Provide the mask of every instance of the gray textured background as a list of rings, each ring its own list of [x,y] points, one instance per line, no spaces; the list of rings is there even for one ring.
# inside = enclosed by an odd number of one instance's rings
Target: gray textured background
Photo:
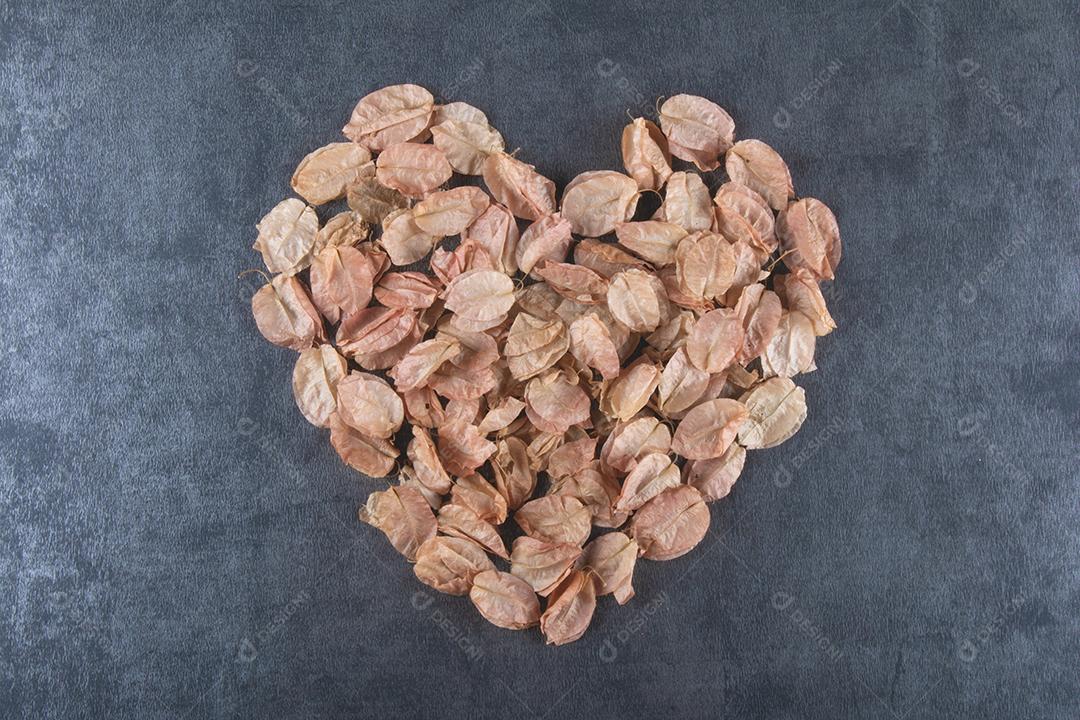
[[[536,4],[523,2],[369,3],[39,3],[0,2],[0,717],[430,717],[1075,718],[1080,714],[1080,489],[1078,485],[1078,195],[1080,24],[1076,2],[785,2],[766,7],[712,3]],[[683,91],[707,95],[732,112],[741,137],[760,136],[789,159],[799,193],[824,199],[840,217],[845,255],[831,304],[841,330],[820,342],[819,371],[805,378],[811,416],[797,437],[779,449],[754,454],[732,496],[713,507],[714,532],[695,553],[673,562],[639,564],[636,601],[621,609],[605,598],[585,639],[562,649],[485,624],[462,598],[429,597],[380,534],[355,522],[355,508],[376,484],[349,473],[293,406],[288,386],[293,354],[264,343],[249,316],[251,249],[254,222],[287,193],[290,173],[304,153],[335,138],[357,98],[377,87],[407,80],[484,108],[514,148],[561,184],[581,170],[618,167],[618,134],[630,113],[648,114],[657,97]]]

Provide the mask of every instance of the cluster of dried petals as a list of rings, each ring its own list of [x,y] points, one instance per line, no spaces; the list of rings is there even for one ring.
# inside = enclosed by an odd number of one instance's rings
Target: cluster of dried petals
[[[729,496],[746,463],[747,450],[773,447],[794,435],[807,417],[805,394],[791,378],[815,370],[816,339],[836,329],[821,283],[833,280],[842,249],[836,218],[820,200],[796,197],[788,167],[777,152],[760,140],[735,140],[734,122],[724,109],[703,97],[676,94],[659,107],[659,125],[637,117],[621,133],[622,171],[589,171],[574,177],[557,201],[555,184],[532,165],[507,153],[502,136],[482,111],[463,102],[438,105],[430,92],[416,85],[396,85],[363,96],[344,129],[346,139],[314,150],[302,159],[290,183],[298,197],[281,201],[259,222],[255,246],[271,276],[251,300],[257,328],[271,342],[298,352],[292,378],[294,401],[307,421],[325,430],[344,463],[367,477],[397,476],[397,483],[370,493],[358,517],[381,531],[413,565],[417,580],[443,593],[468,596],[484,618],[505,629],[539,628],[549,644],[564,644],[582,637],[604,595],[623,605],[634,597],[633,576],[638,559],[671,560],[691,551],[707,534],[711,520],[707,504]],[[638,209],[644,193],[661,197],[654,214]],[[336,202],[325,214],[314,206]]]

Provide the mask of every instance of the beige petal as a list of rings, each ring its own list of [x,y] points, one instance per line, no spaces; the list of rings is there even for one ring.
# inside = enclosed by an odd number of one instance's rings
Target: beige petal
[[[390,308],[419,309],[431,307],[437,299],[438,291],[433,278],[418,272],[407,271],[385,273],[374,288],[374,295],[376,300],[383,305]]]
[[[654,220],[622,223],[615,230],[620,244],[656,267],[662,267],[676,262],[676,251],[681,240],[689,235],[683,227],[673,223]]]
[[[372,150],[382,150],[396,144],[411,140],[423,134],[431,121],[434,108],[434,100],[430,92],[416,85],[404,84],[384,88],[364,96],[354,109],[349,122],[342,130],[346,136]]]
[[[640,458],[651,453],[667,453],[671,446],[671,435],[669,429],[655,417],[643,416],[618,425],[612,431],[601,450],[601,462],[617,472],[626,473],[631,471]]]
[[[444,468],[435,446],[427,431],[423,427],[413,426],[412,431],[413,437],[407,448],[407,455],[412,465],[415,478],[419,484],[428,490],[439,495],[444,495],[450,491],[452,486],[452,481]]]
[[[663,286],[654,276],[641,270],[632,269],[619,272],[611,280],[607,296],[607,303],[612,315],[627,327],[636,332],[651,332],[669,317],[670,309]]]
[[[711,170],[717,168],[717,158],[731,147],[734,139],[734,123],[729,114],[719,106],[704,98],[692,95],[680,94],[669,98],[660,107],[660,124],[672,144],[671,153],[682,159],[697,163],[701,170]]]
[[[413,197],[421,197],[434,190],[450,179],[452,175],[452,168],[441,150],[432,145],[403,142],[388,148],[377,157],[376,164],[376,178],[382,185],[397,190],[405,195]]]
[[[699,175],[693,173],[677,172],[672,174],[667,183],[664,203],[661,207],[662,220],[682,227],[688,232],[710,230],[714,220],[713,204],[707,188]]]
[[[538,624],[540,616],[539,602],[536,595],[527,583],[511,574],[495,570],[491,570],[477,574],[469,594],[471,600],[485,619],[497,626],[513,630],[519,630]]]
[[[395,189],[384,186],[377,180],[375,164],[373,161],[363,168],[358,179],[347,188],[347,201],[349,206],[363,221],[374,224],[385,224],[385,218],[393,212],[408,207],[408,199]]]
[[[547,597],[572,571],[575,563],[582,554],[582,548],[574,544],[562,544],[550,543],[527,536],[519,536],[513,543],[511,558],[511,573],[528,583],[533,590],[542,597]]]
[[[503,348],[503,352],[512,375],[515,379],[526,380],[553,366],[569,349],[569,336],[565,326],[560,319],[544,320],[525,313],[519,313],[513,322]]]
[[[404,418],[404,407],[401,399],[388,383],[381,378],[364,372],[354,371],[338,383],[338,411],[343,421],[360,432],[371,437],[389,438],[400,428]]]
[[[481,435],[475,426],[462,421],[447,422],[439,430],[438,450],[448,471],[455,476],[469,475],[482,465],[496,451],[496,446]]]
[[[503,206],[493,202],[462,234],[463,242],[473,242],[483,249],[492,262],[493,268],[511,275],[517,272],[516,258],[519,233],[516,218]]]
[[[738,142],[728,150],[725,161],[727,174],[732,181],[742,183],[761,195],[775,211],[783,210],[794,195],[794,191],[789,170],[785,162],[775,150],[763,142],[751,139]]]
[[[437,536],[424,542],[417,551],[415,564],[413,570],[417,578],[422,582],[438,591],[453,595],[464,595],[468,593],[477,575],[486,571],[494,571],[495,567],[482,548],[470,540],[441,536]]]
[[[267,268],[273,273],[293,275],[310,265],[319,226],[318,218],[314,210],[298,199],[290,198],[280,203],[257,223],[258,235],[253,248],[261,253]]]
[[[765,199],[758,193],[745,185],[737,182],[727,182],[720,186],[715,196],[717,231],[733,243],[741,241],[749,243],[767,253],[771,253],[776,250],[778,241],[775,232],[775,218],[772,210]]]
[[[579,385],[570,382],[562,373],[552,372],[530,380],[526,387],[525,393],[526,409],[534,425],[547,432],[563,433],[574,425],[583,425],[589,421],[590,398]]]
[[[740,317],[743,328],[743,344],[735,359],[744,366],[760,355],[774,336],[779,325],[783,312],[779,297],[774,292],[767,290],[760,284],[754,284],[743,290],[736,307],[736,312]]]
[[[571,223],[558,213],[554,213],[542,217],[528,227],[521,236],[516,248],[515,262],[522,273],[531,273],[534,267],[546,260],[561,262],[565,259],[572,239]]]
[[[785,275],[774,276],[773,283],[775,291],[786,308],[792,311],[803,313],[811,322],[816,336],[826,335],[836,328],[836,324],[828,310],[827,305],[819,284],[810,271],[799,269]]]
[[[492,468],[496,481],[496,485],[500,492],[506,499],[509,510],[515,510],[527,501],[534,491],[537,481],[536,471],[531,465],[525,444],[517,437],[508,437],[498,442],[498,450],[492,461]]]
[[[643,118],[636,118],[624,129],[621,140],[621,148],[624,166],[629,174],[642,190],[659,190],[670,176],[672,171],[667,139],[658,127],[650,121]]]
[[[291,185],[294,191],[310,203],[318,205],[343,197],[348,187],[360,177],[359,170],[371,160],[371,152],[360,144],[348,142],[346,143],[331,143],[308,154],[301,162],[292,176]]]
[[[480,188],[464,186],[432,193],[416,205],[412,210],[414,221],[422,230],[436,237],[442,237],[460,234],[486,210],[490,203],[490,197]]]
[[[621,372],[619,376],[604,388],[601,394],[601,410],[610,417],[623,421],[631,419],[646,405],[659,384],[662,372],[660,368],[643,357]]]
[[[386,251],[395,266],[407,265],[422,259],[429,254],[439,239],[425,231],[417,224],[412,210],[396,210],[387,215],[383,224],[383,230],[378,242]]]
[[[516,398],[506,397],[501,399],[497,405],[488,411],[478,426],[479,431],[484,435],[502,430],[515,421],[525,407],[525,403]]]
[[[503,152],[505,146],[503,138],[499,132],[485,123],[480,123],[463,120],[447,120],[432,127],[433,141],[436,147],[443,151],[454,170],[465,175],[482,175],[485,162],[490,155]]]
[[[721,372],[733,363],[743,341],[743,329],[738,315],[734,309],[721,308],[707,313],[697,321],[686,343],[687,357],[694,366],[703,371],[712,374]]]
[[[341,352],[348,356],[368,355],[389,350],[405,340],[416,327],[416,314],[410,310],[370,307],[345,317],[337,331],[335,342]]]
[[[629,221],[633,216],[639,194],[637,183],[630,177],[614,171],[590,171],[579,175],[568,184],[563,196],[561,213],[570,223],[574,233],[590,237],[597,237],[613,232],[617,224]]]
[[[365,436],[346,424],[340,418],[339,414],[335,412],[329,417],[330,438],[331,444],[344,463],[363,474],[373,478],[388,476],[395,467],[398,450],[389,440]]]
[[[720,298],[731,286],[736,268],[736,259],[734,247],[721,236],[710,232],[697,232],[686,237],[679,244],[676,254],[676,270],[681,289],[688,294],[708,300]]]
[[[611,532],[597,538],[586,545],[578,565],[584,570],[591,572],[597,580],[597,595],[601,596],[614,593],[619,604],[623,605],[633,597],[632,577],[639,551],[638,542],[621,532]]]
[[[438,514],[438,528],[441,533],[452,536],[470,540],[476,543],[492,554],[505,559],[509,558],[505,546],[494,525],[482,518],[471,508],[462,504],[452,503],[440,507]]]
[[[310,299],[302,283],[294,277],[282,274],[275,277],[272,282],[265,285],[252,297],[252,310],[259,332],[273,344],[299,351],[311,347],[313,343],[325,341],[326,337],[322,320]]]
[[[793,436],[801,426],[807,415],[804,389],[796,386],[789,378],[775,377],[761,383],[742,396],[741,400],[747,408],[748,416],[738,435],[740,444],[749,449],[760,449],[776,446]]]
[[[575,246],[574,253],[574,262],[590,269],[603,277],[610,279],[619,272],[630,269],[642,269],[646,266],[641,260],[612,244],[590,239],[584,239]]]
[[[793,270],[803,269],[819,280],[832,280],[841,258],[841,242],[837,221],[829,208],[815,198],[804,198],[789,205],[779,216],[777,222],[777,232],[786,265]]]
[[[633,512],[657,495],[669,488],[681,485],[681,477],[679,469],[672,461],[671,457],[665,453],[653,453],[643,457],[623,481],[622,490],[615,506],[616,510],[627,512]]]
[[[658,408],[668,417],[676,416],[688,410],[702,398],[709,384],[710,375],[694,366],[689,360],[684,348],[679,348],[671,357],[663,370],[658,387]]]
[[[292,384],[294,399],[305,418],[316,427],[328,427],[331,415],[335,414],[337,407],[337,385],[348,373],[346,361],[329,344],[303,350],[298,357],[293,373]]]
[[[583,365],[596,369],[606,381],[618,377],[620,370],[620,361],[617,348],[606,326],[594,312],[572,321],[569,329],[571,354]]]
[[[496,153],[490,155],[485,162],[483,172],[484,181],[493,197],[507,208],[517,217],[534,221],[556,211],[554,183],[536,172],[535,168],[504,153]]]
[[[501,495],[495,486],[481,476],[476,473],[459,478],[455,481],[452,488],[452,503],[469,507],[482,519],[495,525],[499,525],[506,520],[508,509],[505,498]]]
[[[672,439],[672,450],[689,459],[707,459],[721,456],[733,441],[747,417],[748,410],[743,404],[735,400],[721,398],[704,402],[691,409],[680,422]]]
[[[741,473],[745,462],[746,450],[738,443],[732,443],[721,457],[692,461],[686,465],[686,482],[700,491],[706,502],[714,501],[727,496]]]
[[[637,542],[643,557],[653,560],[670,560],[684,555],[700,543],[707,533],[710,522],[709,510],[697,489],[685,484],[665,491],[645,504],[633,517],[630,528],[630,534]]]
[[[564,543],[578,545],[582,545],[589,536],[591,527],[591,512],[577,498],[556,496],[546,496],[525,503],[515,514],[514,519],[526,534],[537,539],[558,544]]]
[[[366,255],[353,247],[340,247],[330,246],[322,250],[316,255],[312,264],[310,277],[312,292],[312,299],[322,315],[332,324],[339,322],[341,317],[355,313],[367,307],[372,297],[374,277],[374,268]]]
[[[347,246],[354,246],[366,240],[370,234],[370,227],[359,214],[350,210],[338,213],[331,217],[319,231],[316,237],[315,248],[320,249],[332,246],[342,247]]]
[[[418,550],[423,543],[436,535],[437,523],[429,505],[420,492],[412,488],[398,486],[369,494],[366,504],[359,509],[359,519],[383,532],[395,548],[410,561],[414,561]]]
[[[540,626],[548,644],[563,645],[579,639],[586,631],[594,613],[596,605],[596,586],[594,577],[584,572],[575,571],[552,593],[546,609],[540,619]]]
[[[586,304],[597,304],[605,301],[608,287],[608,281],[593,271],[575,264],[547,261],[533,272],[542,278],[561,295],[576,302]]]
[[[763,374],[767,376],[777,375],[785,377],[791,377],[815,369],[814,358],[816,339],[811,321],[800,312],[783,311],[779,319],[777,326],[761,356]]]
[[[507,313],[515,303],[514,282],[504,273],[494,270],[469,270],[455,277],[446,288],[446,309],[471,320],[480,321],[490,321],[501,317]]]

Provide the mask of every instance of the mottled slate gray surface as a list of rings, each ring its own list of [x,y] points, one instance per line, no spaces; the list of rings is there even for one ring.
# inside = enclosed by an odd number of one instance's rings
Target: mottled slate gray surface
[[[716,3],[346,2],[68,3],[7,1],[0,11],[0,716],[14,718],[421,717],[1074,718],[1080,715],[1080,489],[1078,485],[1078,195],[1080,23],[1076,3],[979,1]],[[742,136],[760,136],[790,159],[797,188],[837,209],[846,249],[832,306],[842,330],[820,342],[819,371],[805,378],[811,418],[791,444],[754,454],[731,498],[713,507],[714,534],[690,557],[640,567],[635,602],[622,609],[605,600],[586,639],[561,649],[484,624],[463,599],[428,596],[380,535],[355,521],[355,508],[377,483],[357,480],[293,407],[288,387],[292,355],[261,341],[248,311],[253,223],[287,192],[287,178],[305,152],[334,138],[356,99],[378,86],[410,80],[485,109],[510,142],[561,184],[582,170],[618,167],[618,134],[629,112],[649,114],[657,96],[683,91],[708,95],[732,111]]]

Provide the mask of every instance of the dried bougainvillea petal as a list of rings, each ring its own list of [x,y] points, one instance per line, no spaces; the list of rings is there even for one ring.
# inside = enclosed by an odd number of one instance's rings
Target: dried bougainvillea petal
[[[565,326],[560,319],[543,320],[525,313],[519,313],[512,324],[503,349],[512,376],[519,380],[526,380],[553,366],[569,349],[569,336]]]
[[[739,398],[747,409],[748,417],[738,433],[739,441],[747,449],[760,449],[776,446],[793,436],[801,426],[807,414],[804,390],[785,377],[775,377],[764,381]]]
[[[432,122],[433,126],[449,121],[456,121],[469,122],[488,126],[489,121],[485,113],[476,107],[464,102],[457,101],[436,106]]]
[[[509,558],[505,546],[494,525],[481,517],[470,507],[456,503],[451,503],[442,506],[438,512],[438,530],[444,534],[470,540],[478,544],[490,553],[505,559]]]
[[[526,446],[519,438],[511,436],[499,441],[496,455],[492,460],[492,468],[496,481],[496,486],[506,499],[509,510],[516,510],[530,498],[537,484],[536,470],[531,466]]]
[[[462,234],[463,242],[473,242],[485,251],[492,263],[492,267],[508,274],[513,274],[517,272],[516,254],[519,235],[516,219],[504,206],[493,202]]]
[[[257,223],[258,235],[253,248],[261,253],[267,268],[273,273],[293,275],[310,265],[319,227],[318,219],[314,210],[298,199],[290,198],[280,203]]]
[[[436,237],[440,237],[460,234],[486,210],[490,203],[490,197],[481,189],[467,186],[432,193],[412,208],[414,222],[423,230]]]
[[[451,493],[452,503],[466,506],[473,510],[480,518],[497,526],[506,521],[508,509],[506,499],[500,494],[495,486],[478,474],[472,474],[457,479],[453,485]]]
[[[698,489],[687,485],[682,485],[665,491],[645,504],[633,517],[630,528],[630,534],[637,542],[643,557],[653,560],[669,560],[682,556],[694,548],[707,534],[710,522],[709,510]]]
[[[686,482],[700,491],[706,502],[715,501],[727,496],[741,473],[745,462],[746,450],[738,443],[732,443],[720,457],[692,461],[686,465]]]
[[[766,377],[775,375],[790,377],[815,369],[814,358],[816,339],[811,321],[800,312],[783,311],[774,332],[761,355],[762,369]]]
[[[590,269],[602,276],[609,279],[619,272],[630,269],[642,269],[646,266],[641,260],[614,245],[590,239],[585,239],[578,243],[574,250],[574,262]]]
[[[376,300],[384,306],[391,308],[418,309],[431,307],[435,303],[439,291],[431,277],[419,272],[406,271],[385,273],[374,288],[373,294]]]
[[[677,453],[689,459],[707,459],[721,456],[733,441],[743,423],[748,418],[748,410],[743,404],[735,400],[721,398],[701,403],[690,410],[680,422],[672,439],[672,449]]]
[[[484,571],[494,571],[495,567],[483,549],[470,540],[451,537],[437,536],[424,542],[418,549],[416,555],[416,563],[413,568],[414,573],[420,581],[440,592],[455,595],[464,595],[468,593],[476,576]]]
[[[483,173],[484,163],[490,155],[503,152],[505,146],[502,136],[498,131],[486,124],[464,120],[448,120],[432,127],[433,141],[436,147],[443,151],[454,170],[465,175],[479,175]]]
[[[329,144],[310,153],[303,159],[292,176],[291,185],[294,191],[308,202],[317,205],[326,203],[344,196],[348,187],[359,178],[359,170],[371,160],[371,152],[362,145],[351,142]]]
[[[330,418],[337,410],[337,385],[348,373],[347,362],[329,344],[303,350],[298,357],[293,373],[292,383],[294,399],[305,418],[316,427],[328,427]]]
[[[632,269],[619,272],[611,280],[607,296],[607,303],[612,315],[627,327],[636,332],[650,332],[666,320],[670,313],[666,292],[656,277],[641,270]]]
[[[460,345],[456,340],[437,338],[414,345],[399,363],[392,368],[389,374],[394,379],[395,387],[401,392],[406,392],[423,386],[434,373],[460,351]]]
[[[383,222],[383,230],[379,242],[395,265],[405,265],[418,261],[429,254],[439,238],[425,231],[417,224],[412,210],[398,210],[390,213]]]
[[[526,582],[510,574],[496,570],[479,573],[474,579],[474,583],[469,593],[470,599],[485,619],[497,626],[513,630],[520,630],[538,624],[540,617],[539,602],[536,595]]]
[[[697,368],[689,361],[684,348],[679,348],[671,357],[662,372],[658,386],[658,409],[668,417],[675,416],[688,410],[702,398],[709,384],[710,374]]]
[[[499,318],[506,314],[515,303],[514,283],[506,274],[495,270],[469,270],[455,277],[448,286],[446,292],[446,309],[468,319],[478,321],[488,321]]]
[[[374,268],[366,255],[355,248],[330,246],[322,250],[315,256],[310,273],[312,299],[322,315],[332,324],[338,323],[341,317],[363,310],[371,302],[374,279]]]
[[[809,271],[798,269],[790,273],[776,276],[773,281],[774,290],[787,310],[803,313],[811,322],[816,336],[824,336],[836,329],[836,323],[829,312],[819,284],[815,278]]]
[[[462,421],[457,421],[446,424],[440,428],[438,447],[446,467],[452,474],[460,476],[470,474],[482,465],[496,450],[496,446],[481,435],[475,426]]]
[[[411,140],[423,134],[431,121],[434,108],[434,99],[429,91],[417,85],[403,84],[383,88],[363,97],[354,108],[350,121],[343,129],[344,134],[350,139],[372,150],[382,150],[396,144]]]
[[[338,411],[343,421],[360,432],[371,437],[388,438],[400,428],[404,418],[404,406],[399,396],[387,382],[381,378],[364,372],[354,371],[338,383]]]
[[[657,219],[680,226],[688,232],[696,232],[710,229],[714,221],[714,211],[708,189],[700,177],[694,173],[676,172],[669,178],[664,202],[659,212],[663,216]]]
[[[272,282],[265,285],[252,297],[252,310],[259,332],[273,344],[299,351],[309,348],[317,341],[325,341],[326,337],[322,319],[309,298],[306,290],[300,281],[293,277],[282,274],[275,277]]]
[[[316,236],[315,248],[318,250],[326,247],[335,246],[339,247],[354,246],[368,239],[370,235],[370,225],[361,218],[359,214],[350,210],[338,213],[331,217],[319,231]]]
[[[521,272],[526,273],[532,272],[535,266],[546,260],[560,262],[565,258],[572,240],[571,223],[557,212],[542,217],[528,227],[521,236],[517,244],[515,262]]]
[[[442,463],[435,446],[428,433],[424,428],[414,426],[412,430],[413,438],[410,442],[407,451],[408,458],[412,464],[414,476],[419,483],[427,489],[440,495],[444,495],[451,490],[452,482]]]
[[[638,509],[646,502],[667,489],[681,484],[680,470],[672,461],[671,457],[665,453],[654,453],[643,457],[623,481],[622,490],[615,507],[618,511],[632,512]]]
[[[514,540],[511,555],[511,573],[528,583],[533,590],[542,597],[547,597],[572,571],[575,563],[582,554],[582,549],[579,545],[551,543],[525,535]]]
[[[640,257],[657,267],[662,267],[674,263],[676,259],[676,252],[681,240],[689,235],[683,227],[673,223],[655,220],[645,221],[624,223],[618,226],[615,231],[620,244]]]
[[[618,472],[626,473],[632,470],[639,458],[652,453],[666,453],[670,450],[672,437],[669,428],[653,416],[643,416],[617,426],[611,432],[601,451],[601,459],[602,463]]]
[[[672,173],[670,156],[667,139],[655,124],[643,118],[636,118],[624,129],[621,140],[621,149],[624,166],[641,190],[658,190],[663,186]]]
[[[375,224],[384,224],[386,217],[395,211],[408,208],[408,199],[395,189],[384,186],[376,178],[375,162],[371,162],[363,168],[358,179],[347,188],[347,201],[349,206],[363,221]]]
[[[622,606],[634,596],[632,577],[639,551],[638,542],[621,532],[611,532],[597,538],[587,544],[578,564],[582,568],[592,573],[597,579],[597,596],[614,594],[617,602]]]
[[[767,290],[759,283],[744,288],[735,309],[743,328],[743,344],[735,359],[745,365],[759,356],[776,333],[783,311],[779,297],[774,292]]]
[[[775,251],[778,243],[775,231],[775,220],[772,209],[761,195],[747,186],[737,182],[727,182],[720,187],[714,197],[716,224],[717,231],[733,243],[745,242],[767,253]]]
[[[778,217],[776,228],[780,241],[780,248],[785,253],[784,262],[789,268],[806,270],[819,280],[832,280],[841,258],[841,243],[838,225],[834,215],[828,207],[814,198],[804,198],[788,205]]]
[[[586,304],[597,304],[605,301],[608,285],[608,281],[603,277],[589,269],[575,264],[547,261],[541,266],[536,268],[534,272],[561,295],[576,302]]]
[[[629,221],[633,216],[639,194],[637,183],[626,175],[612,171],[590,171],[577,176],[567,186],[562,199],[561,213],[570,223],[574,233],[591,237],[598,237],[612,232],[619,223]]]
[[[743,338],[743,329],[737,312],[731,308],[720,308],[704,314],[694,326],[686,343],[687,357],[694,366],[707,373],[719,373],[731,365],[742,346]]]
[[[347,356],[366,355],[390,350],[409,337],[416,325],[416,314],[410,310],[375,307],[369,307],[347,316],[338,328],[336,335],[336,343],[340,351]]]
[[[535,168],[504,153],[496,153],[490,155],[485,162],[483,170],[484,181],[492,195],[498,202],[505,206],[517,217],[534,221],[556,211],[554,182],[536,172]]]
[[[572,426],[584,424],[589,421],[590,398],[576,382],[570,382],[564,374],[557,372],[549,372],[530,380],[526,386],[525,395],[526,409],[535,426],[548,432],[563,433]]]
[[[570,341],[570,352],[582,365],[596,369],[606,381],[618,377],[620,370],[620,361],[617,348],[606,326],[594,312],[578,318],[572,322],[569,329]]]
[[[514,514],[515,521],[527,535],[543,541],[560,544],[582,545],[588,537],[591,529],[591,513],[577,498],[558,496],[546,496],[526,503]]]
[[[671,143],[671,153],[684,160],[696,163],[701,170],[714,170],[718,165],[718,157],[731,147],[734,139],[734,122],[728,113],[716,104],[702,97],[684,94],[669,97],[660,107],[660,124]]]
[[[596,609],[596,589],[595,578],[586,572],[574,571],[550,596],[547,607],[541,617],[540,626],[548,644],[563,645],[579,639],[586,631]]]
[[[382,184],[411,197],[421,197],[437,188],[451,178],[453,171],[443,152],[432,145],[403,142],[388,148],[379,155],[376,161],[376,178]]]
[[[388,538],[395,549],[412,562],[416,559],[417,552],[422,544],[436,535],[437,527],[436,519],[428,503],[420,492],[412,488],[399,486],[389,488],[384,491],[375,491],[368,496],[366,504],[359,509],[359,519],[382,531]]]
[[[775,150],[762,141],[751,139],[735,143],[727,152],[725,163],[727,173],[731,180],[744,184],[761,195],[775,211],[783,210],[794,193],[790,172],[785,162]]]
[[[385,477],[393,470],[399,453],[393,443],[386,439],[367,437],[348,425],[341,419],[339,414],[335,412],[329,417],[330,438],[331,444],[344,462],[354,469],[370,477]]]
[[[676,270],[681,290],[685,293],[708,300],[718,299],[728,290],[733,280],[736,267],[736,258],[734,248],[722,237],[712,232],[696,232],[686,237],[679,243],[676,254]]]
[[[645,358],[641,358],[629,367],[623,370],[618,377],[604,388],[601,395],[601,407],[608,416],[623,421],[633,418],[647,403],[660,382],[662,372],[660,368]]]

